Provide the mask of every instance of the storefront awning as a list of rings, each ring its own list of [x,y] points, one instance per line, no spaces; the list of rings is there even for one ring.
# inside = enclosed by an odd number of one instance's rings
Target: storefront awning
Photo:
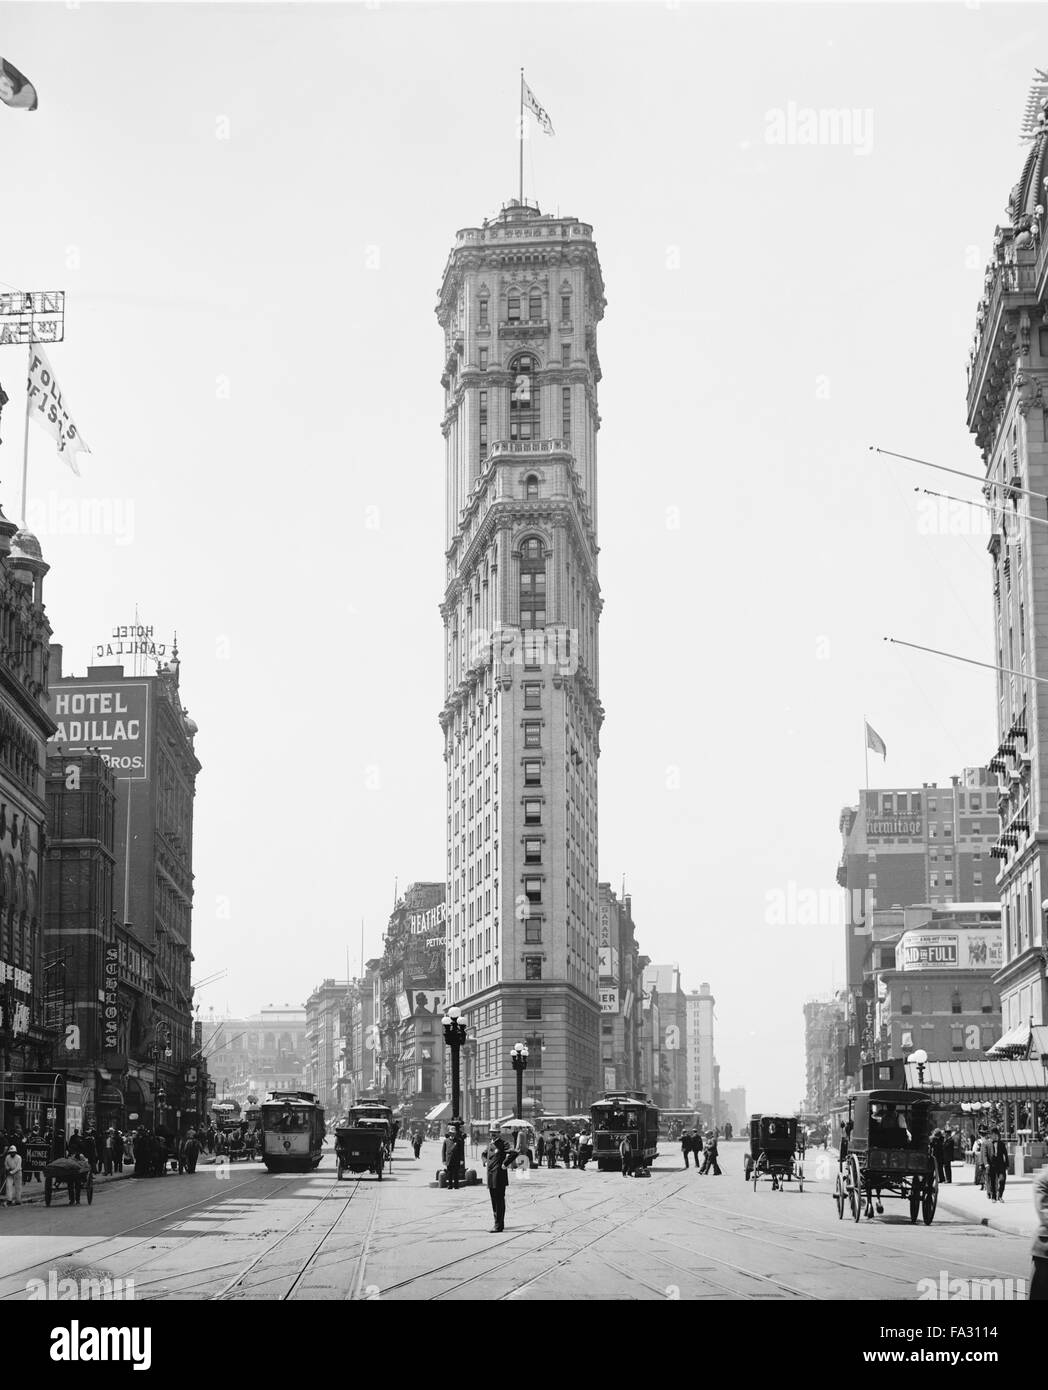
[[[1039,1061],[992,1059],[975,1061],[928,1062],[923,1065],[923,1077],[916,1063],[906,1062],[907,1089],[924,1090],[949,1101],[989,1099],[998,1096],[1048,1097],[1048,1072]]]
[[[117,1087],[111,1084],[107,1084],[97,1087],[95,1098],[96,1106],[117,1107],[122,1107],[124,1103],[123,1095]]]
[[[1011,1029],[987,1050],[987,1056],[992,1059],[997,1058],[1027,1058],[1031,1037],[1031,1028],[1028,1022]]]
[[[425,1116],[426,1122],[439,1121],[451,1117],[452,1111],[452,1107],[450,1101],[443,1101],[436,1106]]]

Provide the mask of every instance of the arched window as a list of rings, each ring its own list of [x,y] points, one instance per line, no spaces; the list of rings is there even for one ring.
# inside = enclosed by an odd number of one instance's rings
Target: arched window
[[[521,547],[519,600],[520,626],[525,629],[544,628],[546,621],[546,563],[541,540],[529,537]]]
[[[531,354],[525,353],[517,356],[510,365],[513,380],[510,390],[510,439],[524,441],[540,438],[540,423],[537,394],[534,381],[534,374],[538,363]]]
[[[533,474],[527,476],[525,480],[525,498],[528,500],[536,500],[539,496],[539,481],[537,476]]]
[[[951,1000],[951,1012],[955,1014],[959,1014],[963,1012],[962,996],[956,988],[953,992]]]

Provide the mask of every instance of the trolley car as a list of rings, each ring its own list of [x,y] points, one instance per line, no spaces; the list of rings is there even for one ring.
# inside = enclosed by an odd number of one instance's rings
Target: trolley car
[[[797,1179],[799,1191],[803,1192],[803,1166],[797,1160],[797,1118],[771,1115],[754,1115],[750,1122],[750,1150],[744,1165],[747,1178],[752,1178],[754,1191],[762,1179],[771,1178],[773,1190],[784,1190],[786,1182]]]
[[[932,1223],[937,1205],[938,1179],[935,1162],[929,1147],[932,1116],[932,1099],[924,1092],[879,1090],[856,1093],[849,1098],[849,1119],[844,1129],[840,1165],[834,1195],[841,1220],[847,1205],[855,1222],[859,1222],[864,1212],[868,1219],[883,1212],[881,1198],[885,1193],[908,1202],[911,1224],[922,1214],[926,1226]]]
[[[268,1171],[307,1171],[319,1165],[325,1136],[324,1112],[313,1093],[301,1091],[272,1093],[261,1107],[262,1157]]]
[[[659,1110],[646,1097],[638,1093],[607,1093],[603,1099],[593,1104],[590,1111],[593,1134],[593,1155],[601,1172],[620,1167],[619,1146],[624,1138],[628,1139],[633,1156],[633,1167],[650,1164],[658,1155],[657,1150],[659,1123]]]

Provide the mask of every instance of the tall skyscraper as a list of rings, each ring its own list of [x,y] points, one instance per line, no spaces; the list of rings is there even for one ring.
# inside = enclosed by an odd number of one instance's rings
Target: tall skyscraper
[[[445,700],[441,715],[447,772],[448,998],[464,1008],[476,1050],[476,1094],[482,1118],[505,1112],[515,1091],[509,1050],[526,1036],[532,1039],[527,1092],[548,1111],[574,1113],[598,1090],[597,763],[603,711],[598,694],[597,465],[597,328],[605,307],[603,279],[590,225],[512,201],[494,219],[458,232],[443,276],[437,313],[444,335],[446,489]]]
[[[1000,742],[989,767],[1000,776],[1000,836],[992,851],[1000,866],[1004,964],[998,976],[1005,1032],[1048,1022],[1048,998],[1045,902],[1048,897],[1048,763],[1044,757],[1048,703],[1039,683],[1048,664],[1048,601],[1042,580],[1048,561],[1048,530],[1045,526],[1043,496],[1048,493],[1048,282],[1048,242],[1044,235],[1044,183],[1048,168],[1048,117],[1042,108],[1037,118],[1028,157],[1007,204],[1008,224],[996,229],[968,370],[968,423],[982,454],[992,525],[990,540],[997,668],[996,707]],[[1041,494],[1034,498],[1012,488]]]

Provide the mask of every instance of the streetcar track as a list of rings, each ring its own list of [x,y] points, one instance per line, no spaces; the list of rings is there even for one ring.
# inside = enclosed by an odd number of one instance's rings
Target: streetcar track
[[[876,1240],[868,1240],[850,1233],[846,1226],[842,1232],[839,1228],[833,1239],[846,1241],[850,1244],[872,1252],[881,1251],[913,1257],[916,1252],[913,1247],[901,1247]],[[738,1216],[746,1220],[754,1219],[754,1213],[744,1213],[735,1209],[725,1208],[707,1199],[685,1199],[689,1205],[715,1211],[725,1216]],[[949,1257],[954,1264],[976,1270],[982,1275],[995,1274],[1005,1277],[1011,1277],[1011,1271],[998,1269],[956,1256],[951,1252]],[[784,1231],[811,1234],[813,1228],[777,1218],[767,1218],[761,1213],[760,1218],[765,1227],[779,1226]],[[732,1229],[729,1234],[741,1234],[743,1239],[763,1239],[758,1236],[750,1237],[744,1232]],[[813,1252],[808,1252],[813,1258],[840,1262]],[[901,1278],[893,1275],[884,1277]]]
[[[206,1198],[155,1216],[109,1235],[99,1235],[69,1251],[57,1252],[50,1257],[50,1263],[74,1259],[81,1254],[146,1227],[167,1221],[183,1212],[209,1210],[221,1200],[227,1200],[228,1193],[215,1193],[216,1203]],[[31,1264],[15,1270],[1,1272],[0,1279],[12,1279],[47,1265],[49,1260],[38,1260]],[[145,1237],[132,1242],[106,1257],[106,1261],[117,1258],[156,1237]],[[232,1190],[238,1194],[270,1175],[266,1174],[249,1180]],[[25,1290],[19,1289],[0,1296],[0,1301],[21,1295]]]

